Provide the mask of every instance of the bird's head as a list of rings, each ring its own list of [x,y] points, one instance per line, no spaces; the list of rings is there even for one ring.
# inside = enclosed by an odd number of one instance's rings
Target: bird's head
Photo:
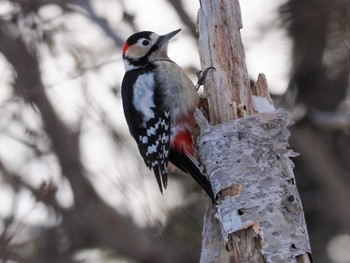
[[[168,58],[167,53],[167,45],[170,39],[174,37],[182,29],[179,29],[164,35],[159,35],[153,32],[148,31],[144,31],[136,33],[130,36],[126,41],[124,45],[122,50],[122,54],[124,62],[125,69],[128,70],[144,66],[149,62],[157,59]]]

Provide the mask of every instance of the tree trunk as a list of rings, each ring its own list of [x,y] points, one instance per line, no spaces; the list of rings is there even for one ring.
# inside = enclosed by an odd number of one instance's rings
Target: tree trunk
[[[215,211],[209,206],[204,224],[201,263],[218,262],[221,247],[217,244],[223,238],[227,250],[231,253],[230,262],[242,263],[247,262],[311,262],[311,251],[302,207],[293,172],[293,164],[290,158],[297,155],[288,148],[288,138],[290,134],[287,128],[290,122],[288,114],[280,110],[276,111],[268,92],[267,82],[264,75],[260,74],[254,87],[251,87],[246,67],[244,50],[239,31],[242,27],[239,0],[222,0],[218,1],[202,0],[198,16],[199,43],[202,69],[213,67],[217,70],[209,72],[205,87],[205,94],[209,104],[210,125],[199,111],[195,113],[202,133],[198,138],[199,156],[206,169],[219,201]]]

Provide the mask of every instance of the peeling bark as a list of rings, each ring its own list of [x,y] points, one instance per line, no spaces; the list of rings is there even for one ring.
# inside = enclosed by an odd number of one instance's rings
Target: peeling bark
[[[287,113],[282,110],[269,113],[261,113],[202,129],[202,134],[198,137],[199,155],[209,175],[215,194],[223,196],[217,208],[216,217],[220,223],[222,235],[228,250],[233,252],[235,258],[240,258],[236,255],[239,250],[235,249],[240,243],[245,244],[237,235],[248,235],[260,241],[251,243],[256,253],[261,253],[260,261],[258,256],[251,258],[254,254],[244,257],[245,252],[241,250],[239,253],[245,260],[233,262],[291,262],[299,255],[311,252],[307,231],[300,198],[295,183],[293,171],[293,164],[289,157],[297,156],[292,150],[288,149],[288,138],[290,134],[287,128],[290,119]],[[250,229],[245,234],[239,232],[245,229]]]
[[[242,26],[240,7],[238,1],[221,1],[201,0],[201,8],[198,13],[199,48],[202,70],[213,66],[217,71],[209,71],[207,81],[206,95],[209,102],[210,109],[210,120],[212,124],[223,122],[249,114],[252,114],[250,83],[245,62],[244,47],[242,43],[239,31]]]
[[[220,231],[220,226],[218,221],[215,216],[216,211],[210,206],[208,206],[204,219],[203,237],[202,242],[202,250],[200,262],[218,262],[220,257],[221,250],[222,244],[222,237]]]
[[[287,128],[290,122],[289,114],[281,110],[276,111],[269,94],[267,81],[264,75],[260,74],[255,85],[251,88],[246,67],[244,50],[239,31],[242,27],[239,0],[223,0],[217,1],[201,0],[201,8],[198,13],[199,44],[202,68],[215,67],[216,71],[210,71],[206,80],[205,92],[209,105],[210,124],[198,110],[195,117],[202,132],[197,140],[199,156],[205,168],[219,201],[214,219],[213,213],[206,213],[203,235],[201,263],[217,262],[217,240],[223,239],[227,249],[231,254],[230,262],[284,263],[289,262],[311,262],[311,251],[301,201],[295,183],[293,171],[294,163],[289,159],[297,155],[287,147],[290,134]],[[213,255],[209,255],[207,251],[212,251]]]

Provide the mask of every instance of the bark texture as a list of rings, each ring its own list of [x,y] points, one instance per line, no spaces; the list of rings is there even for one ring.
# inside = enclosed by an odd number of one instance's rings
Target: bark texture
[[[221,226],[221,232],[228,250],[233,252],[236,262],[295,262],[297,256],[311,252],[301,201],[296,187],[294,175],[292,170],[293,164],[289,157],[297,156],[292,150],[288,149],[288,138],[290,134],[287,128],[289,121],[289,115],[283,111],[274,112],[257,114],[206,128],[198,138],[199,155],[205,166],[216,194],[221,193],[225,194],[217,208],[216,216]],[[259,261],[259,257],[242,253],[237,253],[236,244],[247,242],[241,237],[236,237],[240,231],[249,228],[255,231],[245,235],[257,240],[249,245],[255,250],[261,250],[261,255],[267,261]]]
[[[309,256],[311,251],[302,207],[293,172],[293,164],[290,158],[297,155],[287,147],[290,133],[287,128],[290,122],[289,115],[283,111],[276,111],[269,95],[267,82],[264,75],[260,74],[256,84],[251,87],[245,62],[245,54],[239,31],[242,27],[240,8],[238,0],[223,0],[217,1],[201,0],[201,8],[198,14],[199,43],[202,69],[213,67],[217,70],[209,72],[204,91],[209,103],[210,125],[197,110],[196,116],[202,133],[198,138],[199,156],[206,169],[213,187],[214,193],[218,196],[219,202],[215,216],[219,223],[221,231],[206,231],[208,222],[215,221],[210,213],[206,215],[201,263],[218,262],[215,257],[205,256],[212,246],[217,248],[218,233],[220,232],[227,248],[231,253],[230,262],[262,262],[309,262]]]
[[[222,236],[220,232],[220,226],[218,221],[215,216],[216,211],[210,206],[208,206],[204,219],[203,237],[202,242],[202,250],[200,262],[217,262],[219,261],[222,244]]]
[[[252,115],[250,84],[245,62],[245,54],[239,31],[242,27],[240,8],[238,1],[221,1],[201,0],[201,8],[198,14],[199,45],[199,49],[201,60],[201,65],[203,69],[214,67],[217,71],[210,71],[205,92],[209,102],[210,110],[210,118],[212,125],[243,116],[247,113]]]

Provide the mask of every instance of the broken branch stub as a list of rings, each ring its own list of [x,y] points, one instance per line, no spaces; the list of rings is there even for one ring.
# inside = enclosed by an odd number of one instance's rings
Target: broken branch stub
[[[201,134],[198,138],[199,151],[198,153],[208,173],[215,194],[221,196],[220,204],[217,208],[216,216],[221,224],[221,232],[228,250],[232,251],[240,240],[232,238],[233,234],[243,229],[252,228],[260,242],[260,247],[256,248],[267,262],[295,262],[297,256],[311,252],[301,201],[296,187],[293,171],[294,164],[289,158],[298,155],[288,148],[288,138],[290,134],[287,128],[290,119],[286,112],[277,110],[273,112],[256,114],[213,126],[201,126]],[[237,210],[232,210],[232,202]]]
[[[245,62],[244,48],[239,31],[242,27],[242,22],[239,2],[230,0],[221,1],[201,0],[201,7],[198,13],[198,25],[199,37],[198,42],[202,70],[213,67],[217,70],[208,72],[205,89],[205,95],[209,103],[210,124],[217,124],[241,117],[245,115],[254,113],[251,103],[251,96],[250,83]]]

